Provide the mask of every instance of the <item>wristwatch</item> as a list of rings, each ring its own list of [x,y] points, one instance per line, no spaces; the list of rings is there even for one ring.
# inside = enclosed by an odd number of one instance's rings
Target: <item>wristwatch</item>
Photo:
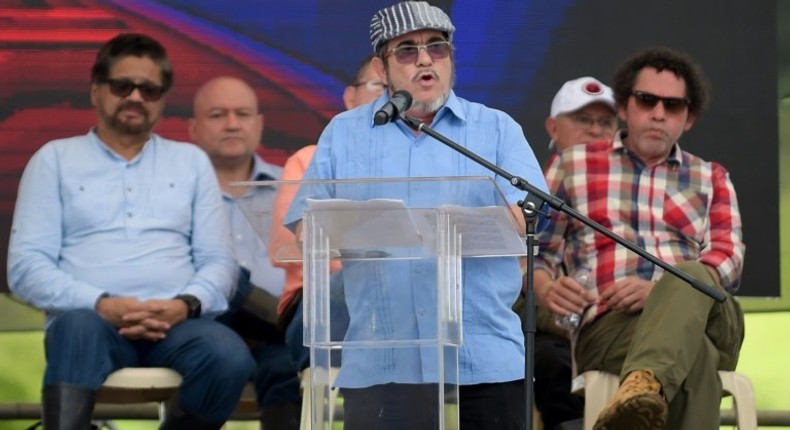
[[[196,296],[189,294],[181,294],[175,296],[174,299],[183,301],[187,306],[188,313],[187,314],[187,318],[190,319],[198,318],[200,316],[202,309],[202,305],[200,301]]]

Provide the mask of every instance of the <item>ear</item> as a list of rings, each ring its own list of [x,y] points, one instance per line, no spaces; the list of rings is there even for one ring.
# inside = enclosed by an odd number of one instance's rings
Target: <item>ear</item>
[[[387,78],[383,60],[377,56],[371,60],[371,65],[375,73],[376,73],[380,80],[387,82]]]
[[[353,97],[356,90],[356,88],[351,85],[347,85],[343,93],[343,100],[345,107],[347,110],[352,108],[353,106]]]
[[[261,113],[257,115],[256,126],[257,129],[261,136],[262,136],[264,128],[265,120],[264,115]]]
[[[627,124],[627,117],[626,108],[629,101],[626,101],[626,106],[622,106],[618,105],[617,108],[618,115],[620,119],[623,124]]]
[[[555,140],[556,138],[556,120],[550,116],[546,118],[545,123],[545,128],[548,135],[549,135],[550,139]]]
[[[188,126],[187,127],[191,142],[196,143],[196,139],[195,138],[196,134],[195,130],[196,124],[196,120],[193,118],[189,118],[187,122]]]
[[[696,120],[696,115],[689,113],[684,126],[684,132],[688,132],[692,127]]]
[[[90,93],[90,97],[91,105],[95,107],[96,107],[98,102],[97,101],[99,88],[98,84],[94,83],[91,84]]]

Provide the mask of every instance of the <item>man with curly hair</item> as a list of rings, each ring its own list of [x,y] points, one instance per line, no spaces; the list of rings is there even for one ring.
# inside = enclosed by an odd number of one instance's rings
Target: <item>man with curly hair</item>
[[[619,115],[626,126],[612,140],[572,146],[555,159],[546,174],[550,190],[569,205],[697,279],[727,294],[723,304],[697,291],[678,278],[601,236],[585,225],[562,214],[552,218],[548,227],[541,233],[541,252],[536,265],[535,285],[538,302],[560,315],[587,310],[574,352],[579,372],[599,370],[620,375],[621,387],[599,416],[594,429],[718,429],[721,388],[717,370],[734,370],[744,335],[743,312],[732,296],[739,286],[745,248],[736,194],[727,170],[716,162],[708,162],[681,149],[678,140],[701,117],[708,99],[706,80],[699,66],[686,54],[665,48],[651,48],[635,54],[619,67],[612,82]],[[572,274],[575,268],[586,264],[594,269],[598,298],[588,293],[570,277],[556,275],[562,262]]]

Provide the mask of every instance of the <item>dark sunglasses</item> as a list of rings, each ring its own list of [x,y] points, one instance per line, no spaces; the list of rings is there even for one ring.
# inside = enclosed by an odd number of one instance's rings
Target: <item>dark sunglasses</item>
[[[121,79],[107,79],[105,82],[107,83],[112,94],[121,98],[129,96],[135,89],[139,90],[141,97],[146,101],[151,102],[158,101],[164,93],[164,87],[148,82],[143,82],[138,84],[127,78],[123,78]]]
[[[662,102],[665,110],[670,113],[679,113],[686,109],[690,105],[690,101],[686,98],[676,97],[662,97],[648,92],[640,91],[632,91],[632,95],[637,103],[637,105],[644,109],[652,109],[657,105],[659,101]]]
[[[392,49],[387,52],[386,56],[393,55],[400,64],[412,64],[416,63],[420,49],[424,49],[433,60],[438,60],[443,59],[449,56],[452,49],[451,43],[447,41],[438,41],[422,45],[406,45],[397,47]]]

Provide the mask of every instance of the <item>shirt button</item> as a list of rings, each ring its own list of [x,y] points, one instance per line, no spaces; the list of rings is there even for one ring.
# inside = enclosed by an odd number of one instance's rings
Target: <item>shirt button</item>
[[[128,218],[131,218],[133,216],[132,212],[128,212],[127,215]]]

